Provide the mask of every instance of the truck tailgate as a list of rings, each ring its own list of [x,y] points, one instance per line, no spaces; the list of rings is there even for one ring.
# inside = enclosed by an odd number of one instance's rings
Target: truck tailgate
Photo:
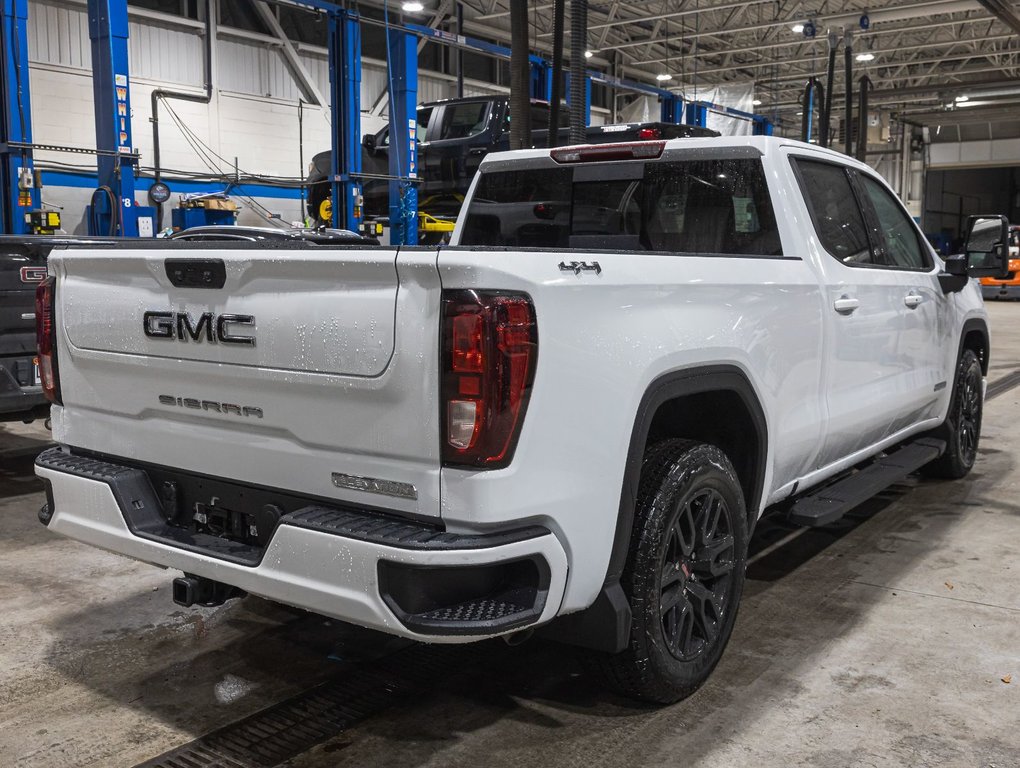
[[[302,248],[293,250],[213,247],[199,250],[171,248],[54,251],[51,257],[57,284],[58,360],[64,408],[55,410],[54,433],[60,442],[102,453],[305,494],[430,516],[439,515],[438,358],[439,286],[434,251],[410,251],[398,258],[395,249]],[[214,287],[196,287],[174,270],[174,260],[188,260],[199,276],[209,265]]]

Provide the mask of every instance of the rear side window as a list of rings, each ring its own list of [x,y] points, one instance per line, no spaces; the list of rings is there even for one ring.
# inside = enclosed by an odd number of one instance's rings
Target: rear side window
[[[426,141],[428,125],[433,111],[432,107],[418,109],[416,117],[416,138],[419,143]]]
[[[549,125],[549,107],[543,104],[532,104],[530,109],[531,117],[531,126],[532,130],[541,130],[548,129]]]
[[[465,245],[634,250],[739,255],[782,255],[782,247],[760,159],[723,159],[648,163],[592,164],[544,169],[482,173],[468,210],[461,242]]]
[[[873,207],[878,225],[878,233],[884,243],[883,252],[878,259],[882,265],[901,269],[926,269],[930,266],[928,257],[922,248],[917,231],[912,221],[890,192],[872,178],[862,174],[858,176],[865,192]]]
[[[846,169],[842,166],[797,158],[794,162],[799,172],[804,198],[811,214],[817,234],[822,245],[828,252],[843,263],[869,265],[874,263],[864,219],[852,188]]]
[[[439,139],[443,140],[467,138],[481,133],[485,128],[488,120],[489,110],[489,102],[482,101],[448,105],[444,109],[442,115],[442,122]]]

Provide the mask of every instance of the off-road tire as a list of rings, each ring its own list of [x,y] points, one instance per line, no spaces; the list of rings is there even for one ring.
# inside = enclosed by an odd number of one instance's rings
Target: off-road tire
[[[933,437],[946,441],[947,447],[944,455],[922,468],[923,474],[929,477],[949,479],[959,479],[968,474],[972,468],[976,459],[983,412],[983,375],[980,362],[974,351],[966,349],[960,357],[955,375],[953,392],[946,420],[932,433]]]
[[[657,703],[672,703],[693,693],[705,682],[720,659],[732,631],[744,582],[748,532],[747,516],[741,485],[727,456],[714,446],[688,440],[670,439],[652,445],[645,454],[636,502],[635,517],[628,556],[621,582],[633,612],[629,646],[618,654],[594,654],[591,660],[608,685],[623,695]],[[704,535],[715,518],[710,538],[698,538],[694,529],[704,512]],[[690,556],[683,553],[685,539],[677,525],[689,531]],[[719,578],[707,574],[718,569],[727,569]],[[718,516],[712,512],[708,502],[717,505]],[[681,648],[686,637],[689,654]],[[676,598],[675,607],[663,608]],[[720,613],[710,622],[716,608]]]

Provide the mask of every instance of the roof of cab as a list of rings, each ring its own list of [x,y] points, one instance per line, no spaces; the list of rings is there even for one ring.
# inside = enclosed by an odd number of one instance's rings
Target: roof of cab
[[[714,137],[697,137],[670,139],[664,141],[663,155],[672,154],[677,151],[699,149],[722,149],[735,148],[757,150],[763,157],[782,147],[790,147],[828,158],[839,163],[865,169],[867,165],[838,151],[793,139],[773,136],[716,136]],[[559,151],[569,148],[565,146],[553,149],[545,148],[515,150],[489,154],[481,161],[480,170],[490,169],[494,166],[502,166],[519,161],[550,159],[552,151]],[[606,144],[582,144],[569,147],[606,147]],[[621,142],[627,144],[640,142]]]

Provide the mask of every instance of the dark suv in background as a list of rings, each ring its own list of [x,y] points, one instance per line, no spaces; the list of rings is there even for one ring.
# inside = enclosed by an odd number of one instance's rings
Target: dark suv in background
[[[489,153],[509,150],[510,107],[508,96],[479,96],[426,103],[417,108],[417,130],[418,174],[422,181],[418,191],[419,209],[436,216],[456,216],[481,160]],[[698,127],[654,122],[587,127],[586,143],[601,143],[650,139],[664,139],[719,135],[716,131]],[[321,219],[321,205],[330,195],[329,175],[330,151],[315,154],[309,178],[308,215],[314,219]],[[389,175],[389,127],[363,138],[362,169],[365,174]],[[383,180],[366,179],[363,185],[366,217],[388,216],[388,183]],[[535,147],[547,147],[550,115],[548,102],[531,101],[532,140]],[[561,111],[558,145],[569,144],[566,108]],[[401,175],[407,175],[407,169],[401,169]]]

